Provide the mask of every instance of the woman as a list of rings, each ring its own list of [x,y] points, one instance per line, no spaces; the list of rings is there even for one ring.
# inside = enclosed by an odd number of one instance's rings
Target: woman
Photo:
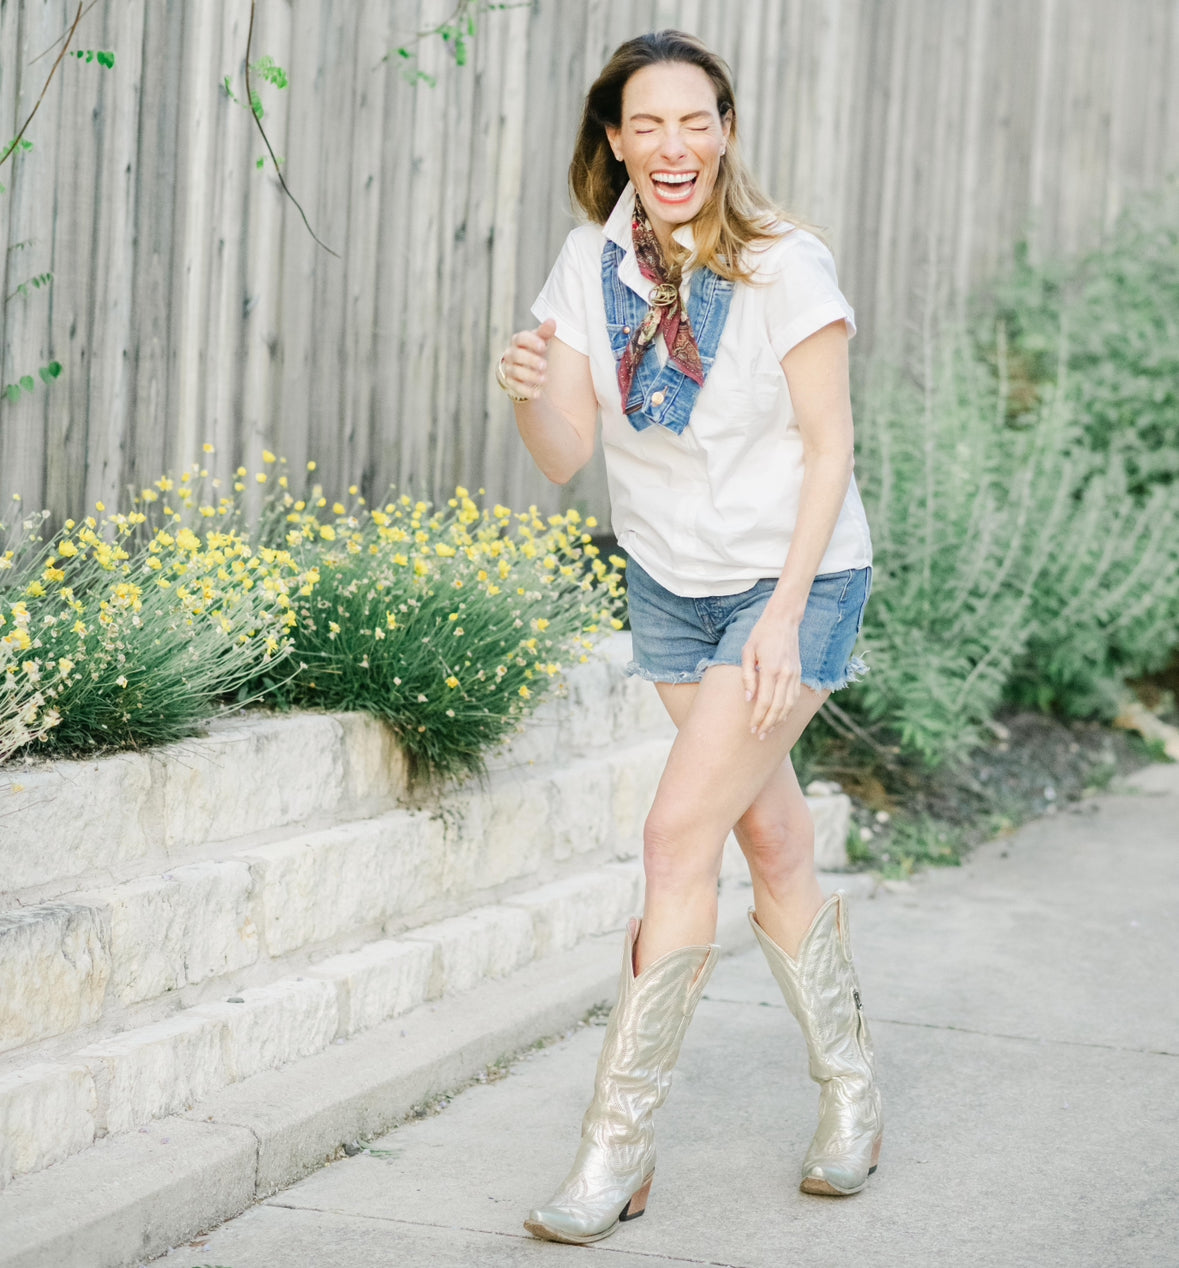
[[[808,231],[780,219],[740,162],[733,91],[725,64],[691,36],[665,30],[628,41],[617,50],[587,95],[570,174],[572,196],[590,221],[571,232],[533,310],[540,327],[517,333],[496,368],[526,446],[547,477],[563,484],[591,458],[600,413],[616,536],[626,551],[635,672],[653,682],[679,730],[644,829],[644,917],[628,927],[618,1002],[611,1017],[573,1170],[552,1200],[525,1220],[533,1235],[563,1242],[593,1242],[644,1211],[654,1169],[653,1112],[664,1100],[684,1032],[716,959],[717,881],[725,838],[733,829],[750,866],[755,904],[750,923],[808,1043],[811,1076],[820,1083],[820,1124],[802,1168],[805,1192],[843,1195],[861,1189],[878,1158],[883,1120],[840,893],[824,901],[813,867],[813,824],[788,754],[825,699],[864,668],[851,655],[870,585],[871,546],[855,481],[846,346],[855,326],[826,247]]]

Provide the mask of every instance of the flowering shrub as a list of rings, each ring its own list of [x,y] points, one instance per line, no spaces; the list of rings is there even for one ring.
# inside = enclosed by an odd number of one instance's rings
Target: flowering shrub
[[[441,510],[403,495],[371,511],[352,489],[353,506],[329,505],[320,488],[296,500],[282,462],[269,452],[253,483],[270,489],[252,530],[242,506],[248,474],[240,468],[227,496],[200,466],[142,490],[129,511],[69,522],[45,545],[29,531],[0,560],[0,761],[37,740],[48,749],[74,753],[163,742],[189,733],[228,700],[370,711],[392,725],[417,776],[480,769],[485,752],[515,728],[570,659],[583,659],[603,624],[619,627],[620,559],[602,560],[576,510],[543,520],[534,507],[519,515],[502,506],[481,510],[464,488]]]
[[[534,507],[517,515],[504,505],[481,509],[461,486],[444,510],[402,495],[378,508],[332,506],[329,521],[318,518],[327,501],[318,488],[307,501],[284,494],[286,546],[310,579],[294,597],[293,653],[301,671],[269,692],[285,704],[366,710],[390,723],[410,761],[411,773],[443,776],[481,767],[484,753],[517,726],[567,663],[586,660],[591,638],[604,625],[622,626],[614,610],[620,595],[619,558],[603,561],[587,530],[597,525],[574,511],[542,518]]]

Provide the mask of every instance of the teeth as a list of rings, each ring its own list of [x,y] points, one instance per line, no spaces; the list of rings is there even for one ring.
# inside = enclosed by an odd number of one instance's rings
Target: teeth
[[[695,179],[696,173],[691,173],[673,174],[669,173],[651,177],[651,179],[659,183],[674,184],[679,184],[686,183]]]

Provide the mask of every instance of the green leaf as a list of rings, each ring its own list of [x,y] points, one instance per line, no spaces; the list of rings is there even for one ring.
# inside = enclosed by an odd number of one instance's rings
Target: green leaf
[[[63,367],[59,361],[53,359],[46,368],[49,372],[51,377],[54,379],[58,378],[63,372]]]
[[[458,66],[462,66],[466,65],[468,60],[467,47],[465,40],[461,36],[456,39],[454,49],[455,61]]]
[[[260,120],[264,117],[264,112],[260,96],[256,90],[251,90],[251,104],[254,115]]]
[[[34,147],[34,143],[30,140],[22,138],[19,143],[21,151],[30,152]]]
[[[111,51],[97,53],[97,59],[99,63],[109,69],[113,69],[115,62],[115,53]]]
[[[20,380],[20,385],[27,393],[32,393],[35,388],[35,381],[31,375],[23,375]]]
[[[399,57],[404,59],[408,59],[412,57],[412,55],[410,51],[404,47],[399,47],[396,51]]]
[[[223,84],[225,92],[230,99],[236,102],[237,99],[231,88],[231,79],[229,73],[224,76]]]
[[[264,167],[265,163],[265,156],[260,156],[256,161],[256,169],[260,169]]]
[[[20,398],[20,387],[15,384],[9,384],[4,389],[4,394],[11,404],[17,402]]]

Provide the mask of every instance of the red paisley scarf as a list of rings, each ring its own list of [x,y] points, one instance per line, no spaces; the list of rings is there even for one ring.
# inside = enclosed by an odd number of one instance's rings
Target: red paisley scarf
[[[634,376],[642,359],[654,342],[657,333],[662,333],[669,355],[670,363],[699,385],[704,384],[704,370],[686,306],[680,294],[678,280],[671,281],[659,242],[636,194],[632,233],[635,254],[642,275],[655,284],[650,296],[650,308],[624,351],[618,367],[618,379],[625,413],[635,413],[643,407],[643,401],[627,407]]]

